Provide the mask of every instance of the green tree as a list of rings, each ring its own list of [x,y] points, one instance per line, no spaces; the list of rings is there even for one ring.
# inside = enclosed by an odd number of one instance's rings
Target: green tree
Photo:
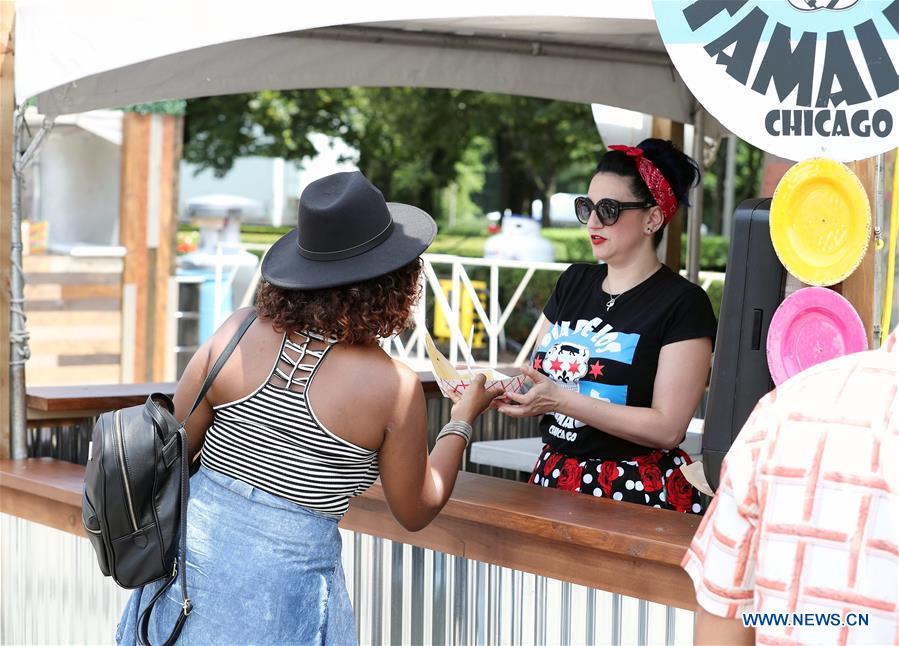
[[[589,105],[525,97],[484,93],[477,97],[477,113],[480,132],[488,136],[492,143],[492,163],[499,180],[499,210],[509,208],[514,212],[529,213],[532,200],[541,199],[545,205],[549,205],[549,197],[559,190],[558,182],[561,174],[566,174],[567,183],[585,185],[603,147]],[[548,207],[543,210],[543,226],[549,226],[552,220]]]
[[[725,189],[726,161],[726,141],[722,140],[716,158],[704,174],[703,181],[704,190],[703,221],[712,233],[718,234],[722,232],[723,217],[733,214],[723,214]],[[759,195],[764,159],[763,151],[738,138],[736,150],[736,166],[734,200],[734,207],[738,206],[742,201]]]
[[[238,157],[251,155],[276,156],[298,161],[313,156],[316,151],[309,138],[313,132],[341,138],[360,153],[356,164],[390,199],[413,202],[432,214],[440,191],[456,178],[456,163],[462,159],[471,138],[471,124],[466,113],[466,95],[471,93],[421,88],[351,88],[338,90],[268,91],[257,93],[188,100],[184,158],[203,169],[211,168],[219,177],[228,171]]]
[[[472,92],[423,88],[352,88],[349,92],[350,99],[345,105],[344,120],[348,127],[347,132],[341,135],[347,144],[359,151],[358,167],[393,200],[412,202],[433,215],[437,212],[441,191],[455,181],[459,173],[457,166],[463,159],[475,132],[469,109]]]
[[[219,177],[230,169],[237,157],[254,155],[275,156],[298,161],[316,154],[308,135],[319,133],[341,138],[358,152],[357,166],[392,200],[412,202],[436,216],[445,208],[444,192],[451,185],[480,188],[471,173],[483,173],[480,167],[492,168],[500,187],[493,195],[493,208],[529,213],[531,200],[541,197],[547,205],[549,196],[558,190],[560,172],[571,183],[586,183],[601,143],[588,105],[468,91],[421,88],[351,88],[336,90],[267,91],[258,93],[196,99],[187,101],[184,158],[203,169],[211,168]],[[546,209],[544,225],[550,215]]]
[[[316,154],[316,149],[308,138],[311,133],[320,132],[338,136],[348,129],[342,122],[343,111],[348,98],[345,90],[305,90],[301,91],[266,91],[255,94],[243,94],[209,97],[188,100],[185,115],[184,159],[198,166],[198,170],[211,169],[219,178],[229,171],[237,158],[245,156],[273,156],[298,161]]]

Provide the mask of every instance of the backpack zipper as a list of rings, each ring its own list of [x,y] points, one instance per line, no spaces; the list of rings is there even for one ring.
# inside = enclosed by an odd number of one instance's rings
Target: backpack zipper
[[[95,530],[88,527],[84,521],[83,512],[82,510],[82,524],[85,530],[90,533],[99,535],[102,534],[102,530]],[[97,518],[99,524],[99,519],[93,504],[87,496],[86,490],[83,495],[86,501],[89,508],[94,511],[94,517]]]
[[[124,459],[124,442],[120,419],[121,415],[121,411],[115,411],[114,424],[116,439],[117,456],[119,463],[120,470],[125,488],[126,500],[134,532],[138,530],[135,514],[134,513],[131,495],[130,483]]]

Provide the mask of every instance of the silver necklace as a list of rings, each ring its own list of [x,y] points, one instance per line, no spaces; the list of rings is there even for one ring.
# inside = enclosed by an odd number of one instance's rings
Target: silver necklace
[[[609,296],[609,300],[606,301],[606,310],[607,312],[615,306],[615,302],[620,298],[623,293],[627,291],[626,289],[622,292],[618,292],[617,294],[613,294],[610,287],[608,292]]]
[[[606,308],[607,312],[614,306],[618,298],[628,291],[630,289],[626,289],[616,295],[608,292],[610,299],[606,303]],[[644,281],[639,281],[637,285],[641,284]],[[653,273],[659,269],[656,268]],[[608,277],[605,279],[608,280]]]
[[[616,301],[624,292],[624,291],[618,293],[617,295],[610,292],[606,292],[610,297],[606,304],[606,310],[607,312],[615,305]]]
[[[621,296],[625,292],[620,292],[618,295],[609,294],[610,298],[606,304],[606,308],[607,312],[614,306],[617,298]]]

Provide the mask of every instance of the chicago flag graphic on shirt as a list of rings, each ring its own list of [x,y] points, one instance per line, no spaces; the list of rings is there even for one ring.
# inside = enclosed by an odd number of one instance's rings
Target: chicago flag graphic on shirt
[[[631,366],[640,335],[615,331],[612,326],[598,317],[589,320],[583,319],[576,322],[562,321],[553,325],[541,341],[536,354],[533,367],[547,375],[562,387],[606,402],[624,405],[627,401],[628,386],[624,385],[608,384],[603,381],[604,371],[609,363],[614,362]],[[583,422],[558,413],[553,413],[557,425],[563,429],[574,429],[586,426]]]

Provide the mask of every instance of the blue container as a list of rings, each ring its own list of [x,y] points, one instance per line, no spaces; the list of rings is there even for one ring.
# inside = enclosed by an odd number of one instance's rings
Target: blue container
[[[199,285],[199,344],[204,343],[215,331],[217,321],[223,321],[233,312],[231,286],[227,283],[228,271],[221,272],[218,308],[216,308],[216,271],[212,268],[183,268],[178,270],[178,275],[202,277],[202,281]]]

